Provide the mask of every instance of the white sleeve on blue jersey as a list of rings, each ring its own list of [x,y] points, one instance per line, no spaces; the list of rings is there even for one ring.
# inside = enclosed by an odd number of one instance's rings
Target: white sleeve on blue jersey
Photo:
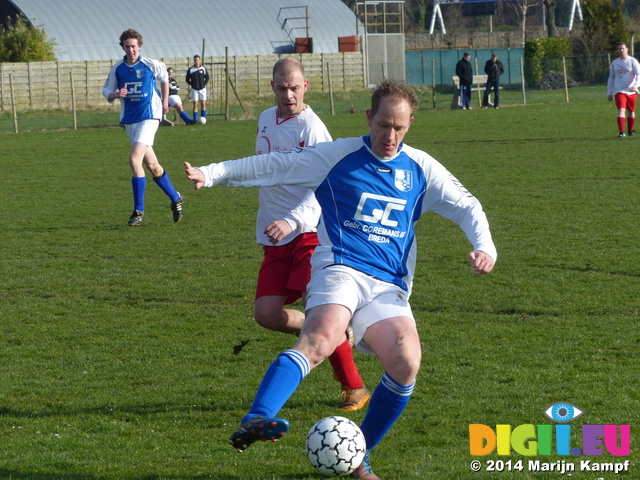
[[[275,152],[198,167],[204,174],[206,187],[221,185],[233,187],[246,187],[284,185],[302,186],[313,189],[319,185],[325,178],[328,171],[347,154],[363,146],[362,137],[355,137],[346,139],[339,139],[333,142],[324,142],[310,147],[293,149],[285,152]]]
[[[154,65],[152,68],[154,71],[157,80],[161,83],[165,83],[169,81],[169,78],[166,65],[165,63],[158,60],[152,60]]]
[[[432,211],[458,224],[475,250],[486,252],[495,262],[497,258],[497,252],[490,233],[488,221],[480,203],[442,164],[429,157],[428,161],[423,166],[428,179],[426,193],[423,200],[422,212]],[[425,155],[424,152],[417,151],[405,145],[404,150],[414,150],[413,157],[420,158],[420,154]]]
[[[116,74],[116,71],[119,65],[123,63],[123,60],[118,60],[112,67],[106,79],[102,89],[102,93],[109,103],[114,103],[115,99],[109,100],[108,96],[112,93],[116,92],[118,89]]]

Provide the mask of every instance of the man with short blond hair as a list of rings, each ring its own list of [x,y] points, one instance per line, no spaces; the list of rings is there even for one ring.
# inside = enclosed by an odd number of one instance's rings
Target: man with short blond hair
[[[306,290],[311,270],[310,259],[318,241],[316,230],[320,215],[320,207],[312,191],[305,187],[291,186],[272,186],[259,188],[259,208],[256,227],[257,242],[263,246],[264,258],[258,276],[254,314],[256,322],[268,329],[298,335],[303,327],[304,313],[292,308],[284,308],[300,299],[306,303]],[[256,144],[256,154],[294,149],[332,140],[327,128],[311,107],[304,103],[304,97],[309,85],[304,73],[303,63],[293,57],[286,57],[275,62],[271,84],[276,105],[264,111],[259,117]],[[346,336],[344,340],[329,357],[336,378],[342,385],[340,411],[353,411],[364,407],[370,397],[370,392],[365,387],[354,362],[352,348]]]

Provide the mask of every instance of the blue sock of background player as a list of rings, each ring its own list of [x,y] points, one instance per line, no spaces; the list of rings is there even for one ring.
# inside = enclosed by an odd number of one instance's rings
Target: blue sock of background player
[[[172,184],[169,177],[166,169],[161,177],[154,177],[154,181],[163,191],[171,200],[171,202],[177,202],[179,199],[179,195],[178,193]]]
[[[132,186],[134,201],[134,210],[144,212],[144,198],[146,183],[146,177],[132,177]]]
[[[183,110],[179,115],[180,117],[184,122],[187,125],[193,122],[192,118]]]

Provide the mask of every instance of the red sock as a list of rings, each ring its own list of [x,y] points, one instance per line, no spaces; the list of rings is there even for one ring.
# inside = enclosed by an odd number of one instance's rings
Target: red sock
[[[618,127],[619,127],[619,131],[622,132],[624,131],[625,123],[625,117],[617,117]]]
[[[333,368],[336,377],[340,382],[342,386],[351,390],[363,388],[363,383],[353,359],[353,352],[347,338],[343,343],[337,347],[335,351],[329,356],[329,360]]]
[[[635,117],[629,117],[627,118],[628,130],[629,132],[633,131],[635,127]]]

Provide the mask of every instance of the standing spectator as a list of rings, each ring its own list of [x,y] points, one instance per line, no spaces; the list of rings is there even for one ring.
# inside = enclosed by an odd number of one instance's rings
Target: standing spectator
[[[275,416],[307,375],[343,341],[343,333],[350,322],[353,328],[356,345],[359,349],[377,356],[383,370],[382,377],[371,398],[368,410],[360,426],[368,446],[363,462],[354,472],[354,478],[379,480],[370,467],[370,450],[380,442],[405,409],[413,392],[421,361],[421,343],[409,302],[416,262],[416,241],[414,227],[424,213],[432,211],[456,222],[473,246],[468,258],[473,270],[480,275],[492,271],[497,254],[482,205],[443,166],[428,154],[403,143],[418,106],[418,97],[408,86],[385,80],[374,92],[367,115],[369,133],[360,137],[342,139],[288,152],[278,152],[195,168],[185,161],[185,170],[196,189],[218,185],[250,187],[283,184],[312,187],[322,210],[318,232],[320,243],[313,255],[304,326],[294,347],[281,353],[267,370],[250,409],[230,438],[230,443],[241,452],[257,440],[277,440],[289,431],[289,421]]]
[[[209,76],[206,68],[201,63],[201,57],[198,55],[194,55],[194,65],[190,67],[187,72],[186,79],[187,84],[191,87],[191,99],[193,103],[193,118],[197,123],[199,114],[202,118],[206,118],[207,113],[206,108],[207,93],[206,86],[209,80]],[[200,107],[200,111],[198,113],[198,106]]]
[[[293,186],[271,186],[259,188],[259,208],[256,227],[257,242],[263,245],[264,259],[258,275],[254,316],[257,323],[271,330],[299,335],[304,321],[304,313],[298,310],[284,308],[301,298],[306,304],[306,289],[311,273],[310,257],[318,243],[316,228],[320,215],[320,207],[312,191],[305,187]],[[257,154],[294,149],[332,140],[327,128],[311,108],[303,102],[309,83],[305,77],[303,63],[292,57],[285,57],[274,64],[271,84],[276,105],[264,111],[259,117],[256,150]],[[334,372],[342,387],[340,410],[351,411],[361,409],[371,396],[364,385],[353,360],[353,350],[346,335],[344,340],[329,357]]]
[[[498,58],[495,52],[487,62],[486,62],[484,70],[487,75],[487,82],[483,100],[483,108],[487,108],[489,105],[489,96],[493,87],[494,93],[494,99],[493,108],[499,108],[500,96],[499,90],[500,88],[500,77],[504,72],[504,67],[502,62]]]
[[[192,125],[196,123],[184,110],[182,105],[182,101],[179,94],[180,88],[177,82],[173,76],[174,72],[173,68],[168,68],[167,71],[169,78],[169,96],[168,103],[169,107],[173,107],[179,115],[186,125]]]
[[[146,180],[143,163],[152,174],[154,181],[170,199],[174,222],[178,222],[182,217],[182,209],[183,197],[173,186],[166,171],[159,163],[153,148],[154,139],[161,120],[168,110],[169,83],[166,66],[162,62],[141,56],[140,51],[143,45],[142,34],[130,28],[121,34],[119,43],[125,53],[125,57],[112,66],[101,92],[110,103],[120,98],[121,105],[120,120],[132,144],[129,156],[129,163],[133,174],[132,181],[134,209],[127,223],[131,226],[140,225],[144,217],[144,199]],[[156,84],[159,80],[162,94],[159,93]]]
[[[467,52],[465,52],[461,60],[456,64],[456,74],[459,78],[460,90],[460,96],[462,109],[472,109],[470,105],[471,93],[471,88],[473,81],[473,73],[472,66],[470,62],[471,55]]]
[[[615,102],[618,110],[617,115],[617,121],[619,133],[618,137],[625,138],[625,116],[626,116],[627,132],[629,136],[635,136],[635,111],[638,89],[640,86],[640,64],[636,59],[628,55],[628,46],[624,43],[619,43],[618,46],[619,57],[612,62],[610,69],[610,74],[608,80],[608,101],[612,101],[615,95]],[[625,111],[629,112],[625,115]]]

